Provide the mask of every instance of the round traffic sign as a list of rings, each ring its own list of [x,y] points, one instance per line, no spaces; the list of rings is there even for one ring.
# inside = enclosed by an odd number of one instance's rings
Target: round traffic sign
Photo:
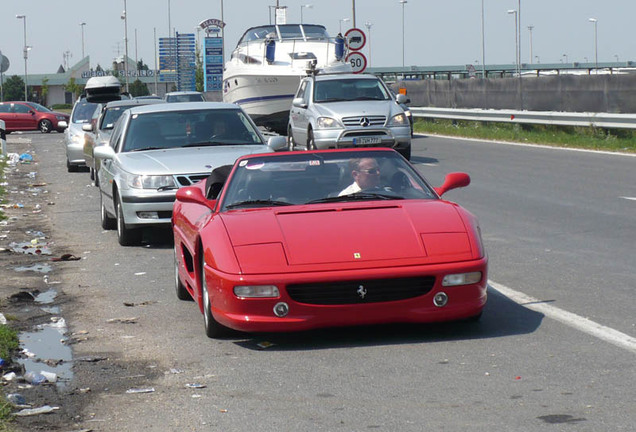
[[[367,65],[367,60],[363,53],[356,51],[354,51],[348,54],[345,60],[351,65],[353,73],[362,73],[366,69]]]
[[[0,59],[0,72],[3,73],[7,71],[10,65],[9,59],[5,56],[0,54],[1,58]]]
[[[363,31],[357,28],[350,28],[345,34],[345,38],[348,48],[353,51],[357,51],[363,48],[366,42],[366,36]]]

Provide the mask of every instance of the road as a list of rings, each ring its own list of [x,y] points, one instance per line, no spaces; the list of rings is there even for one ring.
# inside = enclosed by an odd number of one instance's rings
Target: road
[[[61,135],[31,135],[39,162],[39,180],[47,183],[55,206],[48,206],[53,236],[58,248],[82,258],[59,267],[49,278],[58,280],[65,302],[61,309],[72,333],[84,335],[73,347],[75,357],[100,356],[107,359],[75,366],[73,383],[66,390],[73,399],[84,389],[73,426],[98,431],[144,430],[155,431],[335,431],[381,430],[386,431],[458,430],[497,431],[523,430],[632,431],[636,422],[636,318],[634,245],[636,241],[636,158],[632,157],[420,136],[414,141],[413,161],[434,185],[440,184],[445,173],[462,170],[472,175],[472,185],[445,195],[478,215],[490,261],[489,303],[479,324],[365,327],[283,335],[237,335],[216,341],[204,336],[203,319],[193,302],[178,302],[174,293],[171,233],[154,230],[146,246],[121,248],[114,233],[100,229],[98,195],[86,173],[66,173]],[[586,331],[582,323],[591,321],[597,333]],[[126,393],[131,389],[151,389],[151,393]],[[200,384],[204,388],[188,388],[186,384]]]

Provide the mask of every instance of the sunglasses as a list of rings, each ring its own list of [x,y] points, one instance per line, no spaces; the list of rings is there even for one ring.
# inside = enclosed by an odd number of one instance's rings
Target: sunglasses
[[[372,175],[375,175],[380,174],[380,170],[377,168],[371,168],[367,169],[360,169],[357,171]]]

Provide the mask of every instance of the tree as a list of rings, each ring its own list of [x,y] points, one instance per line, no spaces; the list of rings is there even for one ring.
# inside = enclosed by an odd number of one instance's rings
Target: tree
[[[196,51],[196,58],[195,81],[195,87],[197,91],[202,92],[204,91],[204,79],[203,62],[201,57],[201,53],[197,44]]]
[[[68,83],[64,86],[66,91],[71,93],[74,95],[72,96],[79,95],[83,90],[83,86],[77,84],[74,77],[71,77]]]
[[[41,92],[42,102],[43,105],[46,105],[49,91],[49,88],[48,83],[49,79],[45,76],[42,80]]]
[[[129,88],[131,96],[135,97],[140,96],[145,96],[150,94],[146,84],[142,82],[138,79],[137,79],[131,84],[129,84]]]
[[[24,82],[22,78],[16,75],[13,75],[4,81],[4,89],[3,87],[4,99],[7,101],[20,101],[24,99]]]
[[[144,64],[143,59],[140,59],[137,63],[137,70],[149,70],[149,69],[148,65]]]

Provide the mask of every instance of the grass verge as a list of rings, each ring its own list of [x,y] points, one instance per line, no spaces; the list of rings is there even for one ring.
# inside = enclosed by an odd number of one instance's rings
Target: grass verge
[[[8,325],[0,324],[0,358],[9,363],[13,353],[19,349],[19,341],[17,332]],[[9,432],[13,430],[10,424],[11,423],[13,407],[6,399],[4,390],[0,390],[0,432]],[[0,156],[0,184],[4,183],[4,170],[6,166],[6,158]],[[6,189],[0,185],[0,203],[4,202],[4,197],[6,193]],[[7,219],[4,213],[0,208],[0,220]]]
[[[539,144],[559,147],[620,152],[636,153],[636,131],[621,129],[605,129],[585,127],[574,127],[518,124],[466,121],[458,121],[442,119],[416,119],[414,126],[415,132],[492,140]]]

